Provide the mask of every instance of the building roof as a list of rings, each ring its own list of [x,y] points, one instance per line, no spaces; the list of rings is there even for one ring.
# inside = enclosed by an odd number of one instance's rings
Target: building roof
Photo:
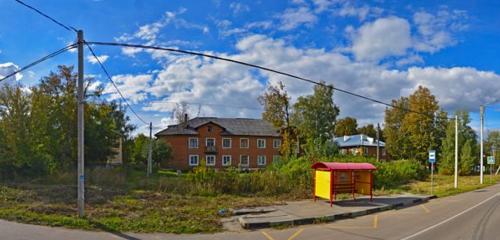
[[[197,117],[187,121],[187,125],[183,124],[170,125],[165,129],[155,134],[155,136],[174,135],[197,135],[198,133],[197,129],[202,126],[210,122],[220,126],[224,129],[223,135],[255,136],[273,136],[277,137],[280,136],[279,129],[274,128],[270,123],[261,119],[237,118],[227,118],[205,117]]]
[[[369,163],[349,163],[329,162],[318,162],[312,165],[313,170],[314,169],[323,169],[332,171],[333,170],[376,170],[375,166]]]
[[[366,146],[371,146],[375,147],[377,146],[377,142],[375,139],[363,134],[360,134],[356,135],[344,136],[335,138],[335,143],[340,147],[347,147]],[[385,143],[383,141],[379,141],[379,146],[381,147],[385,147]]]

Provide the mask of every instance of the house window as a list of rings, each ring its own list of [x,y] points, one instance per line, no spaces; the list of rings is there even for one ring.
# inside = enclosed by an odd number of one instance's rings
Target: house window
[[[231,166],[231,164],[232,156],[230,155],[223,155],[222,160],[222,165],[225,166]]]
[[[231,138],[223,138],[222,141],[222,147],[225,148],[231,148]]]
[[[257,148],[264,148],[266,147],[266,143],[265,139],[257,139]]]
[[[215,166],[216,159],[215,155],[206,155],[206,165],[209,166]]]
[[[199,156],[197,155],[189,155],[189,166],[198,166],[199,164]]]
[[[279,155],[273,155],[273,160],[272,158],[273,162],[278,161],[282,160],[281,159],[281,156]]]
[[[364,147],[363,151],[364,155],[364,156],[368,156],[368,147]]]
[[[198,138],[189,138],[189,148],[192,149],[198,148],[199,144]]]
[[[208,126],[208,129],[207,127],[208,132],[212,132],[213,130],[212,126]]]
[[[276,148],[274,149],[279,148],[280,148],[281,144],[281,139],[274,139],[273,142],[273,148]]]
[[[386,150],[384,149],[382,149],[382,156],[386,156]]]
[[[249,156],[247,155],[240,155],[240,166],[244,166],[248,167],[249,165]]]
[[[209,147],[214,147],[215,145],[215,138],[206,138],[206,146]]]
[[[257,165],[260,166],[265,166],[266,164],[266,156],[262,155],[258,155],[257,158]]]
[[[249,139],[247,138],[240,138],[240,148],[249,148]]]

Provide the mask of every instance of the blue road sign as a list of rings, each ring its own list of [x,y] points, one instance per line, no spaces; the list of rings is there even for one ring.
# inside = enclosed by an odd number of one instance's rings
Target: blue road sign
[[[429,163],[435,163],[436,161],[436,151],[434,150],[429,150],[429,157],[428,159]]]

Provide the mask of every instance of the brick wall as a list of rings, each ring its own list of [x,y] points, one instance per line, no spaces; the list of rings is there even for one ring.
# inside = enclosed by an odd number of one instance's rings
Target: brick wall
[[[242,136],[224,136],[222,128],[215,124],[209,123],[198,128],[198,135],[178,135],[160,136],[159,138],[163,140],[172,146],[173,154],[171,160],[167,161],[164,167],[173,169],[188,170],[194,166],[189,166],[189,155],[199,155],[199,164],[206,164],[206,155],[215,155],[215,168],[229,167],[227,166],[222,166],[222,157],[225,155],[231,156],[231,167],[238,167],[240,162],[241,155],[249,155],[249,164],[248,168],[257,168],[264,167],[272,163],[273,156],[279,156],[279,148],[273,148],[273,140],[282,138],[276,137]],[[207,148],[205,147],[207,138],[211,138],[215,139],[215,151],[212,153],[206,153]],[[198,138],[198,148],[188,148],[189,138]],[[266,162],[262,167],[257,164],[257,156],[265,156]],[[227,138],[231,139],[231,148],[223,148],[223,138]],[[257,148],[257,139],[265,139],[265,148]],[[248,139],[249,147],[243,149],[240,145],[241,139]]]

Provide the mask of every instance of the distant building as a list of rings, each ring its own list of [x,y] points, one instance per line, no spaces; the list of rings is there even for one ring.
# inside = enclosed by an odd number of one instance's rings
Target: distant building
[[[339,147],[341,154],[347,154],[363,156],[372,157],[377,158],[377,142],[375,139],[363,134],[344,136],[335,138],[335,142]],[[385,143],[383,141],[379,141],[380,159],[386,159],[388,158],[385,147]]]
[[[123,163],[123,139],[120,137],[118,140],[118,146],[112,148],[113,154],[110,155],[107,160],[107,165],[109,166],[113,166],[122,165]]]
[[[219,168],[232,167],[247,169],[253,169],[264,168],[280,157],[279,152],[281,145],[281,139],[279,130],[275,128],[269,123],[261,119],[233,118],[199,117],[188,120],[186,115],[184,122],[179,124],[169,126],[165,129],[155,134],[156,137],[171,145],[173,153],[171,159],[166,162],[166,167],[178,170],[188,170],[199,165],[203,164],[209,167]]]

